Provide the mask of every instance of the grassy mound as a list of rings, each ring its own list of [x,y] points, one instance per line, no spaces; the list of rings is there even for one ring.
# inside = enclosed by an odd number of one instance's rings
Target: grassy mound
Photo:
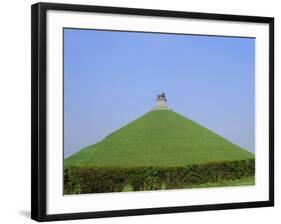
[[[185,166],[191,164],[199,164],[222,161],[233,161],[253,159],[254,155],[213,132],[194,122],[170,110],[155,110],[148,113],[136,120],[107,136],[103,140],[96,144],[88,146],[65,160],[65,168],[74,166],[83,167],[121,167],[125,168],[136,167],[147,167],[151,166],[164,167],[176,167]]]

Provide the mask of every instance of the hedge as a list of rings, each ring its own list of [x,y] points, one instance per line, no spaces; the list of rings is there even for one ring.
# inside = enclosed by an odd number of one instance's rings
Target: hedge
[[[131,168],[113,167],[69,167],[64,169],[64,194],[104,193],[107,192],[120,192],[125,190],[126,186],[130,186],[133,191],[172,189],[187,188],[197,184],[212,183],[219,183],[225,180],[234,180],[255,175],[255,159],[249,159],[247,160],[229,161],[200,164],[188,165],[184,167],[135,167]]]

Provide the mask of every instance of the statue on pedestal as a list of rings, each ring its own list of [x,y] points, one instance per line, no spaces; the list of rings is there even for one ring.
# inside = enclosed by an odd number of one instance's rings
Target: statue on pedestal
[[[158,95],[157,94],[156,105],[155,109],[158,110],[160,109],[161,110],[169,109],[166,104],[167,100],[166,95],[164,92],[162,93]]]

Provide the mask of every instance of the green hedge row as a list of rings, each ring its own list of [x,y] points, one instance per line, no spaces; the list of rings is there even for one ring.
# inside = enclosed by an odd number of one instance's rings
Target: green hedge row
[[[170,168],[156,167],[114,168],[105,168],[73,167],[65,168],[64,173],[64,194],[71,194],[96,193],[113,192],[117,192],[124,191],[129,186],[134,191],[187,188],[197,184],[211,183],[219,183],[225,180],[233,180],[255,175],[255,159],[250,159],[248,160],[217,162],[202,164],[188,165],[184,167],[168,167]]]

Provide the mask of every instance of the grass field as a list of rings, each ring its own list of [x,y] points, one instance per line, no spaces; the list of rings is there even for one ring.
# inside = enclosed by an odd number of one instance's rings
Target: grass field
[[[109,135],[98,143],[88,146],[65,160],[65,167],[74,166],[115,167],[159,166],[164,167],[184,166],[190,164],[196,164],[209,162],[237,160],[242,160],[254,158],[253,154],[230,142],[222,137],[198,124],[170,110],[156,110],[149,112],[143,116]]]
[[[251,176],[249,177],[245,177],[240,179],[230,180],[223,180],[220,182],[214,183],[210,182],[202,184],[196,184],[189,186],[186,187],[189,188],[201,188],[218,187],[235,186],[243,186],[254,185],[255,183],[255,176]]]
[[[253,176],[249,176],[251,177],[246,177],[238,179],[232,180],[223,180],[219,182],[215,183],[214,182],[210,182],[202,184],[196,184],[183,186],[179,189],[197,188],[203,188],[218,187],[237,186],[247,186],[254,185],[255,183],[255,177]],[[123,188],[123,192],[129,192],[133,191],[133,189],[131,185],[127,185]],[[165,190],[166,189],[165,185],[163,185],[161,190]]]

